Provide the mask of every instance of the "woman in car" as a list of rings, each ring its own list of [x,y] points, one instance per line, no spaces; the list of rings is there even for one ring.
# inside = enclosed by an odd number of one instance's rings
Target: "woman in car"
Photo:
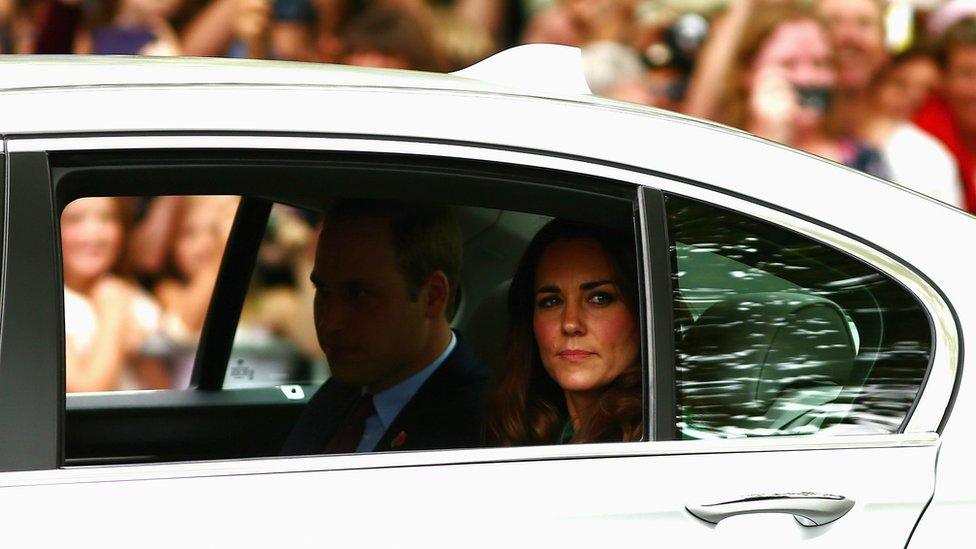
[[[545,226],[530,243],[513,278],[508,297],[509,319],[507,343],[503,362],[497,367],[489,399],[487,436],[491,444],[506,446],[541,444],[637,441],[643,432],[639,324],[637,316],[636,266],[633,240],[628,234],[586,224],[556,220]]]

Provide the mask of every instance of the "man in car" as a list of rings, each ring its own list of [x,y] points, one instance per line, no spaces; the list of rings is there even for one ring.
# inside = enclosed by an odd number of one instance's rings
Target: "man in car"
[[[488,380],[488,371],[450,328],[449,319],[453,311],[461,259],[461,236],[456,220],[448,208],[383,201],[339,200],[330,207],[318,242],[311,280],[316,287],[314,306],[316,332],[333,374],[308,404],[281,451],[288,455],[470,447],[480,443],[482,398]]]

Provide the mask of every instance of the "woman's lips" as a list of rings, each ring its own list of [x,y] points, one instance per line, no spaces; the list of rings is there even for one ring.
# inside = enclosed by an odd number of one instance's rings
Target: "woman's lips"
[[[565,350],[558,353],[557,352],[557,356],[569,361],[575,362],[585,360],[596,355],[596,353],[582,350]]]

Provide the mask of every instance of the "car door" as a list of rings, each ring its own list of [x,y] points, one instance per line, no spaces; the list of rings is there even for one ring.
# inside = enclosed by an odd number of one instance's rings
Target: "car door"
[[[515,151],[433,143],[268,136],[171,136],[10,140],[11,174],[25,173],[24,183],[11,179],[10,209],[23,217],[10,220],[10,237],[35,231],[32,243],[8,248],[5,284],[32,282],[36,287],[18,294],[4,293],[3,365],[21,364],[4,391],[17,390],[25,403],[17,423],[3,431],[20,433],[25,453],[4,444],[4,473],[0,474],[0,503],[8,524],[0,535],[9,540],[68,541],[81,539],[113,546],[138,542],[159,546],[198,541],[208,544],[330,543],[339,540],[373,546],[530,544],[581,546],[652,542],[703,546],[739,542],[817,546],[903,546],[932,492],[940,416],[932,422],[934,404],[912,399],[913,414],[888,432],[847,431],[842,437],[823,433],[681,439],[681,375],[676,369],[676,331],[681,325],[672,290],[678,271],[668,234],[674,198],[689,198],[752,218],[761,218],[826,248],[839,248],[897,281],[917,296],[930,287],[919,277],[897,271],[895,261],[880,257],[867,245],[801,219],[691,184],[591,162]],[[643,265],[646,389],[649,400],[646,437],[643,442],[274,458],[222,459],[181,463],[64,465],[62,435],[63,361],[58,345],[33,350],[29,342],[60,341],[57,251],[50,215],[54,203],[46,155],[60,150],[188,150],[206,150],[395,154],[408,169],[417,158],[442,158],[469,173],[504,166],[513,187],[539,189],[536,172],[586,180],[579,188],[594,197],[633,194],[624,215],[641,233]],[[939,399],[953,341],[937,322],[927,389]],[[918,306],[943,321],[948,308],[936,301]],[[576,216],[595,215],[571,201],[559,207]],[[272,183],[256,182],[248,192],[273,193]],[[402,181],[388,186],[405,194]],[[53,515],[59,528],[49,528]]]

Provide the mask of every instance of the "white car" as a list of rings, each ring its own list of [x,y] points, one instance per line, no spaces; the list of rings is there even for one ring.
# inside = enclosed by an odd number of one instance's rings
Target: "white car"
[[[181,546],[562,547],[972,547],[968,521],[976,517],[975,445],[966,425],[976,423],[976,374],[964,370],[966,333],[976,333],[976,295],[970,250],[976,224],[969,215],[904,188],[722,126],[588,95],[576,49],[526,45],[452,75],[232,60],[12,56],[0,59],[0,130],[4,141],[2,323],[0,334],[0,546]],[[460,305],[453,326],[487,356],[498,346],[505,322],[498,301],[527,242],[545,221],[556,216],[634,229],[642,295],[645,435],[639,442],[278,457],[278,448],[321,377],[249,379],[266,364],[233,344],[260,239],[273,203],[319,210],[327,197],[347,195],[437,201],[457,209],[466,240]],[[59,228],[60,212],[74,199],[87,196],[241,195],[189,389],[65,395],[64,304]]]

